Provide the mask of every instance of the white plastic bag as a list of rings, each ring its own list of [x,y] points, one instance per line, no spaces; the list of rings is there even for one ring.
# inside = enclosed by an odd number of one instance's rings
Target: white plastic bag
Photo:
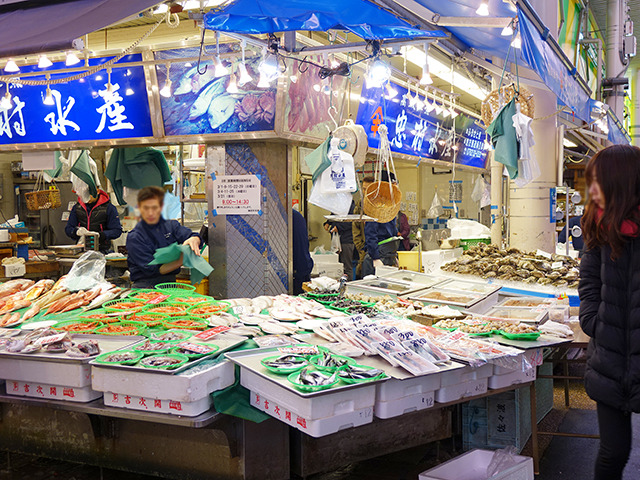
[[[323,172],[322,177],[322,182],[323,193],[351,193],[357,191],[357,184],[355,176],[355,170],[353,157],[345,151],[339,149],[340,139],[334,138],[331,141],[328,156],[332,166]]]
[[[336,253],[342,252],[341,251],[341,245],[340,236],[337,232],[333,232],[331,238],[331,252]]]
[[[98,285],[105,283],[105,273],[106,261],[105,257],[102,253],[95,251],[87,251],[75,262],[63,282],[63,286],[70,291],[88,290]]]
[[[523,187],[536,179],[541,175],[541,171],[537,162],[534,157],[529,159],[518,159],[518,177],[514,181],[515,185],[519,187]]]
[[[308,202],[337,215],[348,215],[352,199],[352,195],[349,193],[322,193],[321,182],[322,175],[313,185]]]
[[[437,190],[433,198],[431,206],[427,213],[427,218],[436,218],[444,214],[444,210],[437,192]]]
[[[472,192],[471,194],[471,198],[474,202],[478,202],[482,199],[482,195],[484,191],[484,181],[482,175],[478,175],[474,183],[474,187]]]

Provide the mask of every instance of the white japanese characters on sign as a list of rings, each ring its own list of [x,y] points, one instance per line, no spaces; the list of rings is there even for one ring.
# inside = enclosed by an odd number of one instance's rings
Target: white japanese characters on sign
[[[0,137],[5,135],[9,138],[13,138],[13,131],[20,136],[25,136],[26,132],[24,118],[22,111],[25,106],[25,102],[21,101],[19,97],[14,95],[13,100],[13,109],[4,109],[0,107]]]
[[[222,215],[233,214],[240,215],[261,213],[261,186],[260,179],[255,175],[229,175],[216,177],[213,182],[213,206],[215,215]]]
[[[51,112],[45,116],[44,120],[50,124],[50,129],[53,135],[60,133],[65,137],[67,134],[67,127],[74,129],[76,131],[80,131],[80,127],[74,122],[67,119],[67,118],[75,104],[75,98],[70,96],[68,97],[64,107],[62,105],[62,97],[59,91],[53,89],[50,91],[55,102],[56,112]]]
[[[120,87],[118,83],[111,85],[111,92],[106,84],[105,89],[98,92],[99,96],[103,99],[105,103],[95,110],[101,115],[100,123],[96,130],[97,133],[101,133],[105,128],[107,117],[109,118],[109,123],[108,130],[113,131],[127,129],[131,130],[135,128],[131,122],[126,122],[127,118],[124,114],[125,110],[124,106],[119,103],[123,101],[123,99],[118,91]]]

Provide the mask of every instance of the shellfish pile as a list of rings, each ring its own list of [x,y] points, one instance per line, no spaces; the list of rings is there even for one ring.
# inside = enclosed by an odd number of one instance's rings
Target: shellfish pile
[[[502,280],[521,282],[529,284],[547,285],[560,288],[577,288],[579,279],[578,262],[572,258],[553,254],[550,258],[538,255],[534,252],[529,253],[513,248],[503,250],[494,245],[488,245],[482,243],[470,248],[458,259],[441,267],[442,271],[477,276],[486,279],[492,278]]]

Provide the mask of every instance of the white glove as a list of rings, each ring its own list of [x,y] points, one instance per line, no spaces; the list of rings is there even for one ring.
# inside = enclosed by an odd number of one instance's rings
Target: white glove
[[[83,236],[88,235],[92,232],[90,232],[84,227],[79,227],[76,231],[76,235],[80,237]]]
[[[374,260],[373,259],[373,264],[374,268],[376,268],[384,266],[382,260],[378,259]]]

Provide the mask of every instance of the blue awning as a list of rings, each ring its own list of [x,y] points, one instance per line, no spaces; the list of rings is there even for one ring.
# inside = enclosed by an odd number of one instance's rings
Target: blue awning
[[[145,10],[157,4],[159,0],[76,0],[63,2],[52,2],[48,4],[41,2],[23,2],[8,5],[0,9],[0,58],[45,52],[72,49],[72,41],[87,34],[104,28],[116,22]]]
[[[288,0],[284,2],[269,0],[238,0],[216,12],[211,11],[206,14],[204,20],[205,28],[216,31],[251,34],[260,34],[290,31],[314,31],[347,30],[362,38],[371,40],[424,37],[443,38],[447,36],[443,31],[420,30],[389,12],[380,8],[367,0],[324,0],[320,3],[316,0]]]

